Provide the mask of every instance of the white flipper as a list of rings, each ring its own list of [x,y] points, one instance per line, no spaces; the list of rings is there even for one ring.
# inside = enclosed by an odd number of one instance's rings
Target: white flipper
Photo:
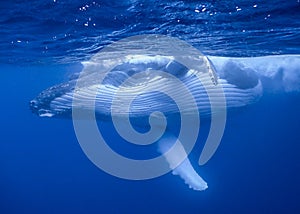
[[[197,174],[188,158],[186,158],[178,165],[178,158],[185,156],[187,156],[186,152],[183,147],[181,143],[177,145],[179,145],[176,149],[176,151],[171,154],[170,153],[166,153],[177,140],[179,142],[177,138],[168,132],[167,135],[161,138],[158,142],[159,147],[158,151],[163,154],[169,164],[170,168],[174,171],[171,172],[175,175],[179,175],[185,182],[191,188],[195,190],[201,191],[206,189],[207,187],[208,189],[207,183]],[[177,164],[178,166],[176,167]]]

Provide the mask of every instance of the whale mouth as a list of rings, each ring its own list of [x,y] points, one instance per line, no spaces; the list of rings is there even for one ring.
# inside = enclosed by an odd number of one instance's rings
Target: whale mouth
[[[30,101],[29,106],[32,112],[33,113],[39,116],[40,117],[51,117],[55,116],[55,112],[54,114],[50,108],[49,109],[45,109],[46,105],[44,105],[37,100],[38,99],[34,99]]]
[[[71,81],[53,86],[45,90],[38,94],[39,95],[29,102],[29,107],[32,112],[40,117],[69,117],[71,116],[71,103],[65,102],[61,102],[62,107],[63,106],[70,106],[69,108],[64,107],[60,109],[57,109],[53,108],[52,103],[54,100],[58,99],[65,94],[68,93],[72,92],[73,89],[74,91],[75,80],[71,80]]]

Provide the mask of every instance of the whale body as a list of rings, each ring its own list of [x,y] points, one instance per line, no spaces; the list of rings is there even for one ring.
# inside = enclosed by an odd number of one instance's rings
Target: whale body
[[[114,111],[121,116],[129,114],[137,124],[142,125],[151,112],[161,112],[168,117],[178,113],[178,108],[175,102],[170,102],[170,99],[162,93],[156,93],[161,89],[172,87],[171,90],[176,91],[176,86],[170,84],[168,75],[158,75],[152,70],[159,70],[174,76],[187,86],[194,98],[201,117],[207,117],[211,114],[209,97],[207,95],[205,85],[205,81],[210,82],[210,78],[199,83],[193,72],[186,67],[166,56],[138,56],[116,67],[105,77],[101,83],[96,80],[90,81],[82,90],[82,95],[85,100],[95,99],[95,113],[98,120],[105,120],[111,117],[111,108],[113,97],[118,91],[121,85],[128,96],[133,90],[137,90],[148,87],[149,82],[153,83],[151,87],[155,89],[153,93],[141,94],[132,102],[129,110],[119,107]],[[226,100],[226,108],[230,110],[258,102],[261,97],[266,93],[280,91],[284,93],[295,92],[300,92],[300,55],[279,55],[275,56],[270,56],[246,58],[236,58],[209,56],[208,59],[213,64],[219,83],[223,89]],[[34,99],[30,103],[30,107],[33,113],[41,117],[71,118],[72,115],[73,95],[76,85],[77,79],[75,78],[63,83],[59,84],[49,88],[42,92]],[[197,174],[188,158],[176,167],[172,166],[177,156],[166,156],[166,160],[172,169],[174,174],[179,175],[193,190],[203,190],[207,188],[207,183]],[[158,151],[163,154],[171,146],[170,142],[174,141],[175,136],[168,132],[168,136],[158,140]],[[142,71],[146,71],[146,75],[141,76],[122,86],[122,84],[125,80]],[[89,69],[93,72],[98,72],[93,63],[84,61],[83,66]],[[83,103],[77,107],[89,111],[93,107]],[[98,90],[97,97],[91,97],[91,91]],[[180,99],[184,102],[189,102],[184,96],[180,97],[180,91],[178,91]],[[185,154],[184,147],[181,152]]]

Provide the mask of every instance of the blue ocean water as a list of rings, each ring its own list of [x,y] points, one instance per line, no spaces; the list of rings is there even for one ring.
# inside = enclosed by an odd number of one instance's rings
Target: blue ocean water
[[[203,166],[198,166],[197,162],[202,145],[197,144],[191,155],[191,160],[195,168],[208,182],[209,189],[199,192],[189,189],[178,176],[174,176],[170,173],[159,178],[143,181],[133,181],[120,179],[107,174],[92,164],[81,150],[74,132],[72,121],[67,119],[39,118],[30,111],[29,102],[41,91],[56,84],[66,81],[75,73],[82,70],[81,61],[85,61],[110,43],[129,36],[144,34],[162,34],[179,38],[194,46],[206,55],[222,57],[252,57],[274,55],[282,55],[291,56],[300,54],[300,4],[298,0],[284,1],[277,0],[272,2],[260,1],[158,1],[139,0],[117,1],[77,1],[43,0],[41,1],[9,1],[1,2],[0,11],[0,65],[1,97],[0,190],[0,213],[253,213],[299,213],[300,173],[299,118],[300,96],[298,91],[300,71],[297,66],[292,69],[282,68],[291,79],[295,90],[272,90],[265,92],[259,102],[228,113],[225,132],[221,144],[213,158]],[[108,134],[111,128],[106,128]]]

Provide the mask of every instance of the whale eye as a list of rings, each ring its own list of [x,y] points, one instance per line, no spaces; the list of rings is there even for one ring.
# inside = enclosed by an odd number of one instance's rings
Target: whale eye
[[[223,67],[223,71],[221,77],[221,78],[226,79],[228,83],[234,85],[238,88],[243,89],[247,89],[254,88],[259,83],[259,79],[257,73],[252,69],[245,67],[243,64],[239,63],[235,63],[231,61],[230,61]]]

